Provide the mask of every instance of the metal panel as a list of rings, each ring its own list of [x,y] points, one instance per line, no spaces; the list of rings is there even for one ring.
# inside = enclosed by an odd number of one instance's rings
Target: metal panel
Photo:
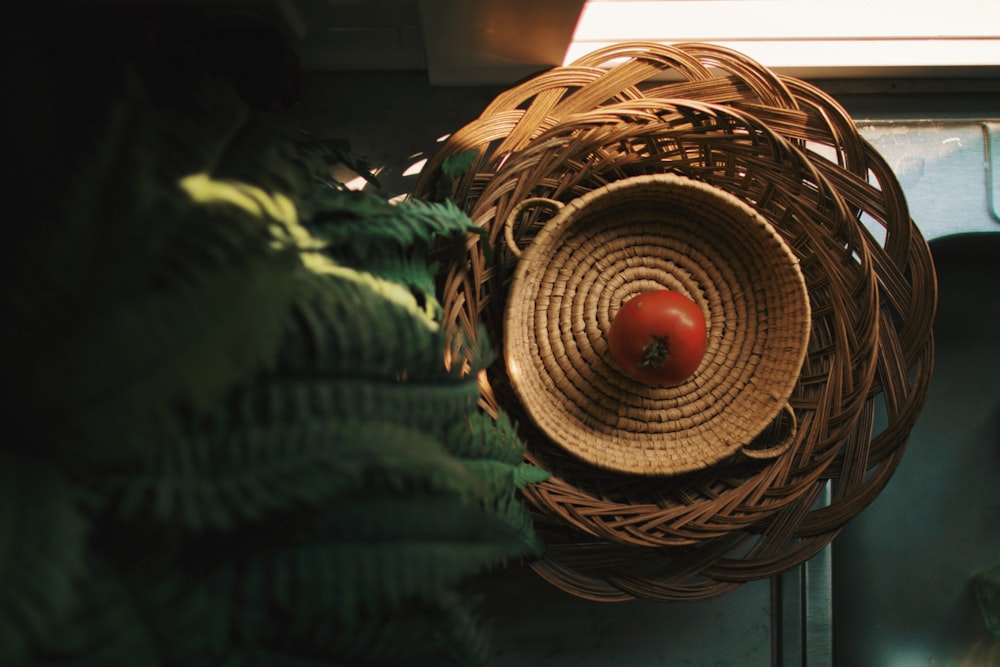
[[[929,240],[959,233],[1000,231],[1000,221],[995,212],[996,193],[995,176],[997,169],[993,166],[991,178],[987,164],[996,164],[997,157],[989,155],[990,140],[999,124],[985,120],[958,120],[934,119],[898,121],[894,120],[859,122],[859,129],[888,162],[904,189],[911,214],[922,233]]]
[[[990,636],[981,618],[969,583],[975,573],[997,563],[1000,558],[1000,378],[1000,355],[996,343],[1000,334],[1000,313],[995,296],[1000,288],[1000,234],[982,233],[943,238],[932,243],[939,283],[939,304],[935,327],[935,370],[924,410],[911,435],[904,458],[883,492],[845,528],[833,543],[835,650],[838,665],[960,666],[983,667],[1000,665],[1000,639]],[[982,188],[982,180],[970,176],[968,186]],[[956,207],[954,215],[962,218],[966,212]]]
[[[988,122],[983,124],[984,136],[986,151],[986,163],[988,180],[987,187],[991,215],[1000,223],[1000,122]]]
[[[829,545],[804,564],[771,580],[772,590],[772,667],[833,667],[832,550]],[[827,505],[831,498],[829,482],[818,501]]]

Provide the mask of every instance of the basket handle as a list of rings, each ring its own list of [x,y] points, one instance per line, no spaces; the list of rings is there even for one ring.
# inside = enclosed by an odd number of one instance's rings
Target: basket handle
[[[762,434],[741,449],[742,454],[750,458],[761,460],[775,458],[787,451],[794,441],[797,433],[798,425],[794,412],[787,403],[783,407],[782,411],[771,423]],[[771,437],[777,430],[778,440],[775,444]]]
[[[545,206],[553,209],[557,212],[564,206],[563,202],[545,197],[531,197],[518,202],[511,211],[507,217],[504,224],[504,235],[507,246],[515,257],[520,257],[523,249],[519,247],[514,237],[514,225],[517,218],[522,213],[524,209],[530,206]]]

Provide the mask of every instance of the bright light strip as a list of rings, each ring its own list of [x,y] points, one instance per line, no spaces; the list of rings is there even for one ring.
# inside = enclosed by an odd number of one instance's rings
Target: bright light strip
[[[569,63],[598,48],[621,41],[641,40],[668,43],[694,41],[720,44],[742,52],[766,66],[779,69],[959,67],[1000,66],[1000,3],[995,0],[949,0],[933,3],[880,0],[739,0],[609,1],[591,0],[585,5],[564,62]]]

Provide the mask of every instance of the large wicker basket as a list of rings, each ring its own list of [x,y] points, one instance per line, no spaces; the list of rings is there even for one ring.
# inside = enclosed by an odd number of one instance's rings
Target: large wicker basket
[[[880,492],[898,464],[906,440],[926,396],[933,360],[931,328],[936,302],[936,283],[928,247],[911,220],[899,184],[881,156],[861,137],[847,114],[830,98],[806,82],[777,75],[739,53],[712,45],[625,43],[596,52],[569,66],[552,69],[499,95],[476,120],[455,132],[426,166],[413,196],[430,197],[441,189],[441,162],[464,150],[477,149],[477,162],[451,189],[452,197],[487,234],[489,249],[477,238],[443,250],[442,296],[446,324],[458,345],[476,345],[480,328],[502,345],[504,315],[518,254],[505,239],[504,222],[520,206],[511,236],[528,245],[552,214],[547,206],[525,207],[524,202],[540,198],[568,202],[616,181],[651,174],[676,174],[717,188],[740,200],[770,223],[797,259],[808,291],[811,316],[807,354],[788,400],[798,426],[789,449],[774,459],[733,458],[670,478],[628,474],[592,465],[556,445],[533,421],[513,391],[504,364],[496,363],[482,379],[482,406],[495,415],[501,407],[518,419],[529,447],[528,460],[552,472],[550,479],[525,491],[548,549],[533,569],[559,588],[585,598],[610,601],[642,597],[668,601],[716,596],[747,581],[777,574],[809,559]]]

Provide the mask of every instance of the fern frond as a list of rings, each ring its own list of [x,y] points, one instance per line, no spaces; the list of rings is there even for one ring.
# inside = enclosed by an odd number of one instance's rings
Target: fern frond
[[[525,444],[518,435],[516,425],[504,411],[495,419],[481,410],[476,410],[463,419],[449,425],[445,442],[448,450],[458,457],[468,459],[488,459],[513,464],[521,461],[525,450]]]
[[[528,463],[523,463],[515,468],[514,484],[517,489],[522,489],[529,485],[536,484],[546,481],[550,478],[551,474],[547,471],[532,464]]]
[[[492,502],[485,505],[486,510],[512,534],[517,536],[524,549],[524,556],[538,556],[542,554],[544,546],[534,530],[533,518],[529,509],[520,496],[512,492],[494,498]]]
[[[239,665],[245,664],[254,667],[332,667],[329,659],[325,657],[304,656],[294,649],[286,649],[270,647],[264,648],[254,646],[242,649]],[[354,667],[349,665],[334,663],[334,667]],[[227,664],[221,667],[229,667]]]
[[[169,663],[148,626],[144,624],[126,590],[109,584],[104,580],[92,581],[89,577],[106,575],[90,567],[87,578],[79,583],[80,606],[67,621],[62,624],[51,634],[48,642],[38,651],[31,664],[37,667],[131,667],[138,665],[145,667],[168,667]]]
[[[372,293],[373,297],[386,300],[410,313],[429,329],[434,330],[439,328],[437,303],[427,303],[422,294],[418,297],[408,286],[378,277],[366,271],[360,270],[338,263],[325,254],[317,252],[309,252],[302,255],[303,262],[308,269],[333,281],[351,283]]]
[[[363,263],[377,256],[387,248],[415,248],[428,247],[441,238],[481,231],[453,202],[435,203],[418,200],[407,200],[397,204],[392,204],[383,199],[364,193],[319,188],[302,203],[302,219],[315,235],[325,240],[334,250],[353,256]]]
[[[354,658],[397,667],[435,666],[446,664],[461,667],[475,667],[486,664],[489,645],[489,634],[484,628],[473,605],[467,598],[452,591],[444,591],[433,599],[408,605],[384,619],[376,619],[357,627],[351,635],[341,634],[339,643],[327,644],[325,653],[341,660]]]
[[[229,128],[240,123],[247,109],[231,94],[224,94],[225,86],[205,87],[199,94],[216,93],[186,109],[153,106],[149,89],[134,71],[126,71],[115,86],[119,94],[111,94],[104,118],[96,121],[97,132],[80,135],[76,153],[65,160],[71,167],[68,192],[53,198],[60,206],[52,220],[40,215],[45,224],[25,226],[36,241],[21,247],[30,249],[27,263],[37,280],[14,283],[32,289],[55,288],[57,298],[67,299],[60,305],[71,313],[92,308],[94,303],[111,301],[123,289],[133,291],[147,286],[145,279],[156,262],[160,245],[187,211],[177,210],[182,198],[175,185],[183,166],[193,165],[197,169],[207,168],[201,162],[222,151],[230,135]]]
[[[382,281],[386,281],[404,286],[416,300],[418,305],[435,321],[440,321],[443,311],[437,297],[435,279],[436,268],[429,263],[427,250],[401,249],[386,248],[376,256],[360,262],[348,254],[337,252],[337,249],[328,249],[325,253],[341,265],[359,269]]]
[[[420,306],[409,291],[397,285],[345,268],[339,275],[310,275],[302,278],[280,365],[288,373],[309,375],[314,377],[331,376],[431,379],[458,378],[446,370],[443,359],[443,334],[439,326]]]
[[[330,173],[332,167],[343,165],[364,179],[376,188],[382,187],[369,160],[353,151],[348,141],[339,139],[317,139],[309,137],[302,137],[297,143],[299,150],[298,160],[311,165],[311,172],[317,182],[329,185],[338,189],[345,189],[344,184],[334,179]]]
[[[475,410],[463,420],[454,422],[449,427],[445,436],[445,445],[452,454],[465,460],[470,465],[482,464],[484,469],[495,468],[503,479],[502,485],[517,489],[547,480],[550,476],[547,471],[522,461],[525,450],[525,444],[518,434],[516,425],[505,412],[501,411],[495,419],[481,410]]]
[[[519,459],[523,448],[511,423],[478,414],[476,372],[487,364],[488,349],[448,350],[427,250],[443,238],[481,232],[453,203],[404,202],[401,206],[329,186],[328,166],[337,149],[316,147],[293,129],[247,111],[227,90],[202,82],[183,95],[147,91],[148,80],[133,76],[128,99],[110,118],[94,177],[85,169],[55,232],[30,235],[33,253],[24,265],[40,267],[31,292],[10,302],[31,320],[25,331],[53,332],[35,345],[27,334],[13,348],[32,360],[22,375],[46,432],[103,500],[95,530],[76,508],[77,494],[55,474],[14,464],[0,467],[2,505],[28,515],[0,513],[0,573],[10,584],[0,603],[0,665],[34,660],[37,665],[241,667],[265,656],[278,660],[403,658],[420,649],[427,657],[450,651],[456,665],[477,664],[485,655],[485,638],[458,587],[468,576],[539,551],[528,512],[515,490],[537,476]],[[444,360],[453,351],[468,363],[450,370]]]
[[[331,419],[351,419],[393,423],[409,426],[438,438],[451,420],[459,419],[472,410],[478,397],[478,385],[474,377],[467,377],[460,380],[410,380],[400,381],[365,378],[322,379],[274,377],[260,389],[264,394],[259,405],[262,410],[268,410],[267,419],[294,418],[301,406],[311,406],[313,412],[324,414]]]
[[[481,509],[443,497],[417,496],[391,499],[358,497],[324,513],[322,520],[298,530],[299,540],[278,545],[272,534],[271,550],[254,550],[241,577],[244,603],[273,604],[295,619],[292,630],[311,627],[318,621],[331,624],[349,636],[366,617],[386,615],[414,600],[433,599],[439,592],[451,589],[466,578],[528,553],[519,536]]]
[[[448,543],[509,544],[513,550],[524,550],[520,540],[520,533],[504,522],[495,520],[480,498],[464,498],[457,494],[441,493],[429,493],[417,491],[409,494],[367,493],[346,496],[304,519],[302,525],[294,527],[303,537],[295,538],[309,544],[312,539],[322,540],[333,539],[339,544],[372,546],[380,544],[423,544]],[[410,595],[404,591],[397,597],[389,590],[385,596],[392,604]]]
[[[314,236],[325,243],[324,254],[338,266],[350,268],[389,283],[405,288],[430,320],[440,320],[441,308],[436,298],[435,269],[428,261],[429,250],[439,239],[480,230],[453,203],[437,204],[419,201],[405,202],[395,205],[368,194],[319,187],[312,199],[303,204],[303,222]]]
[[[70,611],[77,598],[75,582],[84,569],[82,564],[89,524],[80,506],[85,496],[55,469],[41,462],[0,451],[0,581],[4,582],[0,608],[0,664],[13,667],[25,664],[31,649],[44,641]]]
[[[370,419],[397,420],[404,418],[415,427],[440,438],[445,427],[452,420],[459,419],[473,409],[478,396],[478,385],[473,375],[460,381],[443,382],[411,380],[401,383],[348,382],[338,383],[335,390],[340,396],[333,399],[340,406],[351,406],[356,414]]]
[[[269,191],[254,185],[237,180],[215,179],[203,172],[188,175],[180,180],[179,185],[195,203],[210,206],[233,206],[258,219],[272,220],[278,223],[289,225],[297,223],[298,215],[294,202],[286,195],[279,191]]]
[[[212,177],[243,182],[274,192],[281,192],[297,200],[315,189],[322,163],[303,151],[303,144],[311,140],[306,134],[289,122],[271,115],[254,113],[240,129],[239,133],[229,145],[225,153],[211,169]]]
[[[83,667],[169,667],[180,664],[202,667],[219,664],[232,646],[234,569],[212,570],[175,561],[158,568],[133,560],[120,565],[94,552],[89,559],[87,576],[79,581],[81,605],[51,635],[33,663],[38,666]]]
[[[471,148],[450,156],[444,160],[438,173],[434,191],[434,200],[439,201],[450,200],[453,194],[455,184],[461,176],[472,168],[479,155],[478,149]]]
[[[446,453],[440,443],[417,430],[388,422],[304,416],[300,419],[263,425],[251,420],[238,424],[220,420],[215,424],[178,442],[176,446],[161,453],[141,474],[115,475],[102,484],[102,491],[123,520],[154,519],[166,525],[180,525],[191,530],[219,529],[230,530],[240,524],[298,508],[317,507],[349,494],[388,491],[396,493],[444,493],[459,500],[487,499],[491,494],[483,478]]]
[[[133,303],[122,303],[97,314],[69,335],[65,348],[52,350],[48,358],[40,359],[40,385],[34,391],[46,398],[50,422],[61,426],[64,447],[90,461],[127,460],[144,455],[179,435],[176,408],[187,405],[201,410],[211,407],[227,388],[274,363],[283,331],[281,315],[289,310],[294,282],[292,270],[260,262],[207,277],[198,285],[181,286],[167,293],[156,293]]]
[[[487,664],[489,650],[490,634],[483,626],[473,606],[459,594],[452,592],[441,597],[439,601],[444,613],[444,619],[440,626],[439,635],[443,653],[450,656],[456,665],[473,667]]]
[[[383,667],[438,667],[443,664],[461,667],[474,667],[485,663],[489,636],[478,621],[476,610],[467,598],[451,592],[443,592],[434,599],[413,601],[385,616],[369,616],[361,623],[354,625],[349,633],[338,626],[321,622],[313,627],[301,627],[282,641],[267,643],[265,647],[251,648],[256,664],[271,667],[329,667],[333,665],[379,665]]]

